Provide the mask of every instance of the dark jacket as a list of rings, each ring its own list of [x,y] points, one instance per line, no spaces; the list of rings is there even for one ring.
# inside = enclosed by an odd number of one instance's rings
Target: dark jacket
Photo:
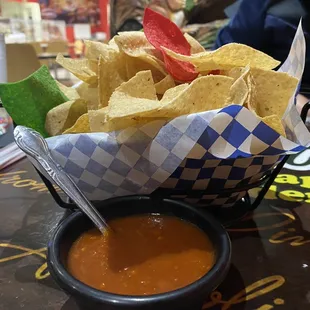
[[[303,18],[303,27],[305,32],[307,48],[306,65],[302,83],[310,85],[310,42],[309,27],[310,23],[309,12],[309,4],[310,0],[279,0],[242,0],[235,14],[231,19],[230,23],[219,32],[216,42],[216,47],[232,42],[243,43],[265,52],[281,62],[285,60],[288,55],[292,41],[301,17]]]

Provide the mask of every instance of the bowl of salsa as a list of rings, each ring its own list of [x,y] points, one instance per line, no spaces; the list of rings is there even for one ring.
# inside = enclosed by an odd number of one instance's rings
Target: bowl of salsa
[[[48,265],[51,274],[62,289],[73,296],[82,309],[102,309],[112,310],[139,309],[200,310],[207,297],[222,281],[228,272],[231,256],[231,246],[228,234],[218,221],[208,214],[200,211],[183,202],[146,196],[129,196],[106,200],[99,205],[98,209],[108,222],[110,229],[103,234],[94,228],[88,218],[78,211],[72,214],[59,224],[48,245]]]

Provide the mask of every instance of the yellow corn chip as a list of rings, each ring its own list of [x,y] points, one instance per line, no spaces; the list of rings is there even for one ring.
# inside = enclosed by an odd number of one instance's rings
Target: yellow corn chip
[[[105,57],[109,57],[110,55],[110,53],[114,53],[116,51],[115,48],[111,47],[112,46],[99,42],[86,40],[84,41],[85,45],[85,57],[90,60],[99,60],[100,56]]]
[[[89,133],[90,131],[88,116],[87,112],[79,117],[74,125],[70,128],[65,131],[64,132],[63,134],[83,133]]]
[[[78,78],[83,81],[89,84],[96,84],[97,82],[97,75],[94,71],[90,69],[91,65],[89,60],[87,59],[75,59],[65,58],[62,54],[58,54],[57,59],[56,57],[56,62],[66,69],[72,73]]]
[[[99,95],[98,88],[96,87],[89,87],[91,86],[83,82],[76,88],[76,90],[81,98],[85,100],[87,103],[88,110],[94,110],[98,109],[99,101]]]
[[[80,96],[76,89],[72,88],[73,87],[68,87],[64,85],[56,80],[55,80],[59,88],[65,95],[69,100],[73,100],[81,98],[80,97]]]
[[[124,54],[125,59],[126,57],[126,62],[127,78],[128,80],[135,76],[138,72],[142,71],[151,70],[153,79],[155,83],[157,83],[164,79],[166,75],[164,74],[159,70],[151,64],[147,62],[142,58],[128,56],[128,55]]]
[[[205,48],[194,38],[188,34],[186,33],[185,32],[184,36],[188,42],[191,46],[191,54],[196,54],[201,52],[205,52]]]
[[[153,115],[159,117],[171,118],[183,115],[217,109],[223,107],[228,97],[230,88],[233,82],[233,79],[229,77],[216,75],[210,75],[195,79],[191,84],[183,88],[177,88],[181,91],[175,98],[171,99],[170,91],[172,93],[173,88],[167,91],[160,102],[161,106],[156,111]]]
[[[181,84],[167,90],[161,100],[161,102],[168,102],[173,100],[181,93],[185,90],[189,88],[189,84],[187,83],[183,83],[185,84]]]
[[[138,57],[145,54],[153,55],[154,56],[160,58],[162,57],[159,51],[156,50],[148,41],[145,36],[144,32],[136,31],[131,31],[127,32],[121,32],[116,36],[114,38],[114,42],[116,43],[120,50],[124,51],[127,55],[134,57]]]
[[[88,111],[90,127],[91,132],[108,132],[122,130],[127,128],[127,129],[141,125],[145,124],[154,120],[158,120],[160,118],[141,118],[137,116],[133,116],[125,117],[127,116],[112,118],[114,119],[107,119],[107,107],[99,110],[93,111]]]
[[[263,118],[259,117],[264,123],[273,129],[278,133],[283,136],[286,137],[286,134],[283,126],[282,123],[281,119],[276,115],[271,115]]]
[[[100,56],[99,63],[99,90],[98,88],[99,94],[99,103],[98,107],[102,108],[108,105],[110,97],[115,89],[125,81],[127,80],[127,76],[125,58],[121,54],[115,53],[110,55],[110,57],[106,58]]]
[[[227,76],[234,78],[234,82],[230,89],[228,100],[227,99],[226,105],[235,104],[240,105],[244,105],[248,96],[249,91],[248,88],[246,81],[247,76],[249,73],[250,68],[248,67],[244,67],[246,68],[234,68],[230,70],[227,72]]]
[[[126,141],[136,131],[135,127],[160,119],[163,123],[178,116],[218,109],[231,104],[244,105],[266,124],[282,135],[286,135],[282,125],[281,118],[297,85],[298,80],[285,73],[274,72],[270,70],[279,65],[278,61],[267,55],[248,46],[234,43],[225,45],[215,51],[207,52],[199,42],[186,33],[185,37],[191,47],[191,56],[181,55],[165,48],[168,55],[175,59],[192,63],[201,75],[191,82],[177,85],[173,78],[167,73],[161,52],[155,49],[147,40],[144,33],[139,31],[122,32],[116,36],[107,44],[85,40],[86,50],[86,59],[68,59],[59,54],[56,61],[84,82],[76,89],[68,88],[58,82],[60,90],[71,100],[49,111],[46,120],[47,131],[52,135],[64,133],[99,132],[107,132],[126,129],[119,137],[121,142]]]
[[[146,117],[171,118],[183,115],[221,108],[225,103],[229,94],[229,90],[232,84],[233,79],[229,77],[212,75],[195,79],[190,85],[186,84],[182,84],[166,91],[162,99],[158,102],[155,98],[155,91],[145,73],[143,77],[145,80],[138,85],[144,85],[144,94],[147,90],[148,96],[141,94],[141,89],[137,86],[133,89],[136,83],[132,81],[122,84],[111,97],[109,105],[108,119],[124,117],[138,117],[142,118]],[[124,92],[117,91],[125,86]],[[149,71],[149,79],[151,78]],[[130,90],[130,95],[127,94]]]
[[[136,74],[133,78],[119,86],[114,92],[111,97],[109,103],[108,119],[116,118],[133,115],[140,116],[139,113],[153,109],[154,106],[159,105],[159,103],[157,99],[155,86],[152,77],[151,71],[141,71]]]
[[[246,82],[248,90],[248,95],[244,104],[246,108],[247,107],[250,111],[251,102],[253,101],[254,93],[254,82],[252,77],[250,73],[246,76]]]
[[[251,96],[251,102],[249,102],[248,107],[250,110],[254,110],[257,115],[263,118],[267,116],[277,115],[281,119],[286,109],[290,99],[294,93],[298,83],[297,79],[283,72],[279,72],[256,69],[251,69],[250,73],[253,79],[253,88]]]
[[[173,79],[170,75],[168,75],[165,77],[160,81],[155,84],[156,92],[158,94],[162,95],[169,89],[175,87],[175,83]]]
[[[118,45],[119,49],[129,56],[139,58],[150,64],[151,66],[155,68],[163,74],[166,75],[165,65],[162,60],[162,56],[160,52],[155,49],[147,40],[144,33],[140,32],[133,31],[131,32],[122,32],[115,36],[115,43]]]
[[[69,128],[74,125],[78,118],[83,114],[87,112],[87,105],[85,101],[81,99],[77,99],[75,100],[69,101],[60,105],[59,105],[52,109],[47,113],[45,126],[47,131],[51,136],[55,136],[61,134],[65,130]]]
[[[234,43],[230,43],[223,46],[218,49],[211,52],[205,52],[196,54],[189,56],[181,55],[163,47],[167,54],[176,59],[190,62],[195,65],[200,72],[204,71],[222,69],[229,69],[235,67],[243,67],[248,66],[251,68],[256,68],[269,70],[275,68],[281,63],[268,55],[260,51],[254,49],[248,46],[241,44]]]
[[[107,120],[106,121],[107,110],[108,112],[108,107],[106,107],[96,110],[89,110],[88,112],[90,131],[93,132],[107,132],[107,131],[104,126]]]

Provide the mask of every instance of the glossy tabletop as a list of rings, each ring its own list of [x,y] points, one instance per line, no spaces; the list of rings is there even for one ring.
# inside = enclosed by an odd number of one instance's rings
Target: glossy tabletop
[[[310,309],[310,149],[297,156],[291,157],[286,167],[278,176],[261,205],[251,214],[227,228],[231,236],[233,248],[232,265],[228,276],[216,291],[206,298],[204,309],[219,310],[251,310],[255,309],[264,310],[274,309],[279,310]],[[28,161],[24,160],[0,172],[0,309],[48,310],[76,310],[77,307],[72,299],[60,290],[49,275],[46,264],[46,246],[51,234],[59,221],[66,216],[66,212],[57,205]],[[252,196],[256,196],[258,189],[251,192]]]

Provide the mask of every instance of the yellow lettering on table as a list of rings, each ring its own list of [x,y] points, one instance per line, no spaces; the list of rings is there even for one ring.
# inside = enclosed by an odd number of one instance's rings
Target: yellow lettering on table
[[[0,173],[0,180],[2,180],[6,178],[8,176],[19,174],[27,173],[27,171],[14,171],[12,172]]]
[[[292,246],[301,246],[310,243],[310,240],[304,240],[306,239],[302,236],[294,236],[282,238],[280,238],[289,235],[289,233],[294,232],[295,232],[295,229],[290,229],[288,232],[282,231],[276,233],[269,238],[269,242],[273,244],[279,244],[287,242]]]
[[[285,184],[298,185],[299,183],[298,177],[294,176],[295,175],[285,174],[279,174],[275,179],[274,183]]]
[[[0,243],[0,248],[9,248],[22,251],[23,253],[3,258],[0,258],[0,264],[3,263],[17,259],[32,255],[36,255],[46,260],[47,257],[45,253],[42,253],[47,251],[46,247],[35,250],[21,246],[9,244],[7,243]],[[35,275],[36,279],[41,280],[46,278],[51,274],[47,271],[47,263],[45,262],[39,267],[35,273]]]
[[[306,197],[304,202],[306,203],[310,203],[310,192],[306,192],[308,193],[304,193]]]
[[[13,186],[18,188],[21,187],[27,187],[32,186],[37,184],[38,183],[34,180],[30,179],[22,179],[24,180],[20,180],[16,182],[14,182]]]
[[[0,182],[3,184],[12,184],[16,182],[17,181],[21,180],[21,177],[18,175],[13,175],[15,176],[11,176],[7,178],[6,178],[2,181]]]
[[[13,187],[20,188],[28,187],[31,191],[35,190],[38,192],[46,192],[49,190],[48,189],[43,182],[39,183],[38,181],[31,179],[24,179],[19,175],[22,174],[27,173],[27,171],[15,171],[13,172],[9,172],[0,174],[0,183],[5,184],[12,184]],[[54,187],[57,192],[61,192],[60,188],[56,186],[55,186]]]
[[[47,263],[42,264],[40,267],[39,267],[35,273],[35,278],[38,280],[42,280],[48,277],[51,274],[46,270],[48,270]]]
[[[222,305],[221,310],[226,310],[230,309],[234,305],[239,304],[256,298],[266,294],[278,288],[285,283],[285,278],[279,275],[275,275],[260,280],[248,286],[235,295],[227,301],[222,300],[222,294],[217,291],[213,292],[210,297],[211,301],[204,304],[203,309],[209,309],[216,305]]]
[[[304,193],[300,192],[301,191],[290,190],[287,190],[279,192],[279,198],[281,198],[283,200],[293,202],[301,202],[303,201],[305,197]]]
[[[273,303],[275,304],[273,305],[267,304],[266,304],[256,309],[257,310],[269,310],[274,308],[274,305],[277,305],[282,305],[284,304],[284,300],[280,298],[276,298],[276,299],[273,300]]]
[[[257,310],[270,310],[274,308],[274,306],[272,305],[265,304],[267,305],[264,305],[256,309]]]
[[[310,176],[302,176],[298,178],[302,179],[301,180],[301,182],[300,187],[310,189]]]
[[[48,189],[45,185],[44,183],[37,183],[36,181],[36,183],[32,185],[33,186],[28,189],[31,190],[38,190],[36,191],[40,192],[48,191]]]
[[[277,186],[275,185],[271,185],[269,189],[265,195],[263,199],[274,200],[278,199],[276,195],[277,191]],[[249,189],[249,193],[250,197],[256,198],[261,190],[261,188],[255,188],[250,190]]]

